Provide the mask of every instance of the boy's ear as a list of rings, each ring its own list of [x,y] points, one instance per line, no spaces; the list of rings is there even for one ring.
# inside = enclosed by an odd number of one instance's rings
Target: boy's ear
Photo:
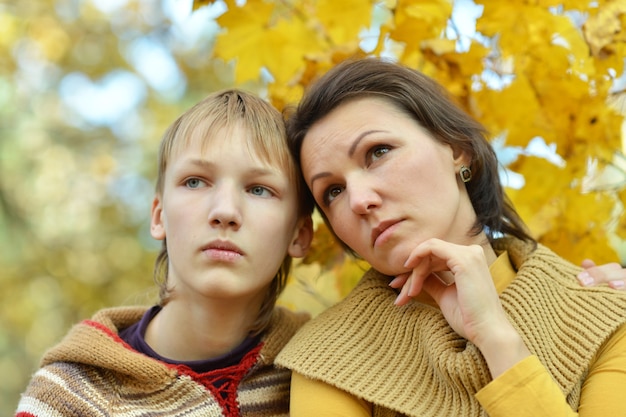
[[[163,210],[161,200],[159,195],[156,195],[153,201],[151,211],[151,219],[150,232],[152,237],[157,240],[162,240],[166,238],[164,225],[163,220]]]
[[[298,258],[304,257],[308,251],[313,237],[313,224],[311,216],[307,216],[298,220],[298,223],[294,237],[288,249],[288,252],[291,257]]]

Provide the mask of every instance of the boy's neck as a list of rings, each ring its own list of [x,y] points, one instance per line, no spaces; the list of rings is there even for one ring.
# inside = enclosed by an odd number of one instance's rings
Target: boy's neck
[[[169,359],[180,361],[189,361],[209,359],[220,356],[229,352],[238,346],[248,335],[250,327],[258,315],[258,309],[251,308],[249,303],[244,303],[240,306],[231,300],[221,303],[209,303],[199,306],[174,299],[169,301],[148,325],[145,336],[146,343],[158,354]]]

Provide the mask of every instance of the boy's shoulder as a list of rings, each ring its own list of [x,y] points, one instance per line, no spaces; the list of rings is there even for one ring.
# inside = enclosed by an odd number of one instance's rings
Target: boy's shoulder
[[[263,338],[264,344],[262,353],[266,358],[272,362],[275,357],[278,353],[305,323],[310,319],[310,315],[305,312],[295,312],[284,307],[276,306],[274,309],[273,315],[268,328]]]
[[[55,363],[62,362],[80,364],[92,367],[107,369],[124,373],[127,367],[143,366],[151,368],[155,366],[155,361],[135,351],[119,337],[119,331],[139,321],[150,307],[144,306],[106,308],[98,311],[90,318],[75,324],[60,342],[48,350],[43,356],[41,363],[42,367]],[[169,373],[160,366],[156,366],[164,372]]]
[[[291,333],[291,336],[305,323],[310,320],[311,317],[309,313],[301,311],[294,311],[282,306],[276,306],[274,309],[274,313],[271,321],[270,322],[270,330],[276,328],[275,330],[283,332]]]

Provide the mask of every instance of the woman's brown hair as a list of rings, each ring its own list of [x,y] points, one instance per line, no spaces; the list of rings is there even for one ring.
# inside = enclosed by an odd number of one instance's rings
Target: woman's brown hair
[[[366,58],[353,61],[346,61],[334,67],[310,87],[297,107],[288,117],[287,128],[290,150],[299,163],[302,156],[300,150],[308,130],[318,121],[345,102],[363,97],[376,97],[384,99],[415,120],[430,133],[434,139],[451,146],[453,150],[464,152],[471,157],[472,180],[465,185],[477,216],[472,232],[476,234],[485,231],[490,241],[507,234],[525,240],[534,241],[523,222],[506,195],[500,181],[496,154],[486,138],[487,133],[484,127],[453,102],[446,91],[436,81],[417,71],[401,65],[375,58]]]

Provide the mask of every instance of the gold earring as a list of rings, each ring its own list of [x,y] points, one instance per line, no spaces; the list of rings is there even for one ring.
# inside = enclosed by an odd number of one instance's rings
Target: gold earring
[[[465,183],[469,182],[472,178],[472,174],[471,169],[463,165],[464,166],[461,166],[459,173],[462,180]]]

